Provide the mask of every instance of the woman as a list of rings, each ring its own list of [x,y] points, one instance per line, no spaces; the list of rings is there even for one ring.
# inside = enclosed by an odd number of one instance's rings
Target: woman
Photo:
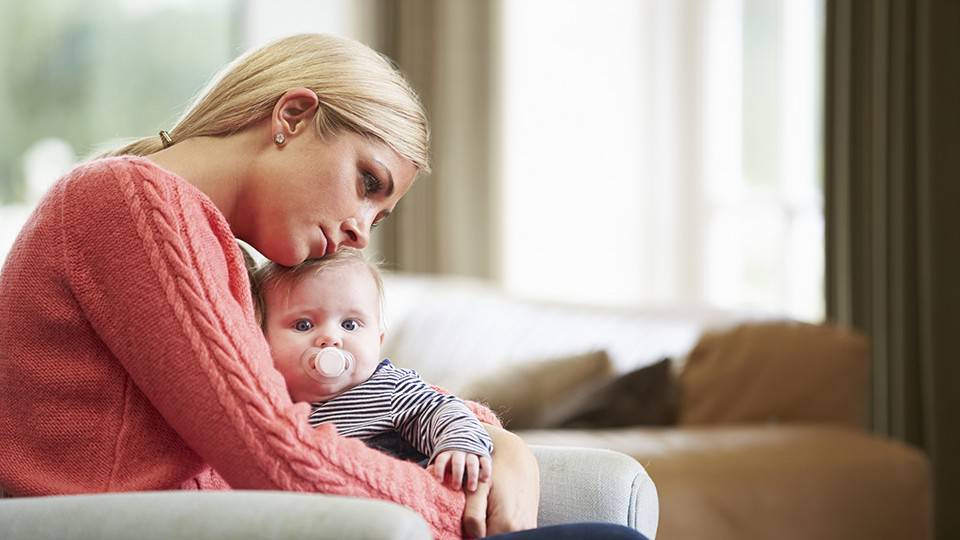
[[[285,38],[237,59],[206,89],[169,133],[139,141],[79,167],[60,180],[41,201],[11,250],[0,280],[0,456],[0,485],[15,496],[105,491],[228,488],[298,490],[390,500],[418,510],[438,537],[457,537],[462,531],[475,536],[535,527],[539,480],[534,457],[519,439],[500,428],[489,410],[473,407],[490,432],[497,448],[491,492],[467,496],[443,487],[418,466],[394,460],[353,440],[336,437],[334,427],[309,428],[307,404],[292,404],[254,318],[244,263],[235,239],[245,240],[274,262],[289,266],[334,252],[341,246],[366,247],[371,228],[388,216],[427,164],[427,121],[413,91],[385,59],[359,43],[327,36],[303,35]]]

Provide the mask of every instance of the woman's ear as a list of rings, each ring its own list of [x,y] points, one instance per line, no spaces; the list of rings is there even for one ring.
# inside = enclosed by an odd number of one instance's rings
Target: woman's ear
[[[284,93],[275,106],[271,120],[273,135],[281,134],[286,138],[302,133],[318,110],[319,99],[315,92],[306,88],[294,88]]]

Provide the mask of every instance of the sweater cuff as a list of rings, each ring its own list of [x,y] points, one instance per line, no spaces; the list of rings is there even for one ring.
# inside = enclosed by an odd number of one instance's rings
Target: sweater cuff
[[[464,402],[470,410],[477,418],[480,422],[502,428],[502,423],[495,413],[485,405],[477,402],[464,400]]]

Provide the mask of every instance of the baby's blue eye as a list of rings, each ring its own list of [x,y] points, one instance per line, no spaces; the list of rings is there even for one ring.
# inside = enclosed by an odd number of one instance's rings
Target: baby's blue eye
[[[341,324],[342,328],[348,331],[355,331],[359,326],[358,321],[351,319],[347,319],[349,320],[344,320]]]
[[[305,332],[310,330],[313,326],[309,320],[305,319],[300,319],[294,322],[294,329],[301,332]]]

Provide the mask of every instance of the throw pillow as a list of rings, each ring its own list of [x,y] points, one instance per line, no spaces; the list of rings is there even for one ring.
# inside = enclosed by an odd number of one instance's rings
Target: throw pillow
[[[548,427],[578,429],[593,429],[623,427],[640,425],[655,426],[671,425],[675,423],[679,405],[679,388],[673,372],[671,359],[665,358],[656,363],[637,369],[614,379],[582,397],[577,407],[563,418],[557,418],[552,422],[548,422]]]

